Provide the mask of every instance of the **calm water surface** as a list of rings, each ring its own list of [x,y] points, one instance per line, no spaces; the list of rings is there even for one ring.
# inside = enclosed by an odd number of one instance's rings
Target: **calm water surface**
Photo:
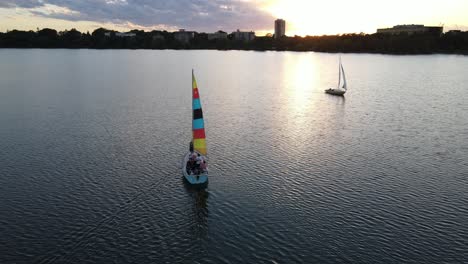
[[[468,257],[468,57],[439,55],[421,56],[395,56],[343,54],[342,58],[350,90],[343,99],[324,94],[323,90],[337,84],[338,54],[312,53],[217,51],[107,51],[85,50],[3,50],[0,57],[0,263],[467,263]],[[191,135],[191,68],[197,75],[205,116],[210,166],[210,183],[205,191],[193,190],[184,185],[180,168],[181,156],[186,152]]]

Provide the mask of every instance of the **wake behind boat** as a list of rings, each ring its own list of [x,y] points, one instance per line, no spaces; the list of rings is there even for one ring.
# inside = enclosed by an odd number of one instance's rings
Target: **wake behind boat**
[[[189,152],[185,154],[182,163],[182,171],[185,179],[192,185],[203,185],[208,183],[208,172],[206,154],[207,156],[206,139],[203,115],[197,83],[192,69],[192,140],[190,144]]]
[[[339,79],[337,88],[330,88],[324,91],[326,92],[326,93],[334,95],[342,96],[346,93],[347,89],[347,86],[346,79],[343,67],[341,62],[341,58],[340,56],[339,63]]]

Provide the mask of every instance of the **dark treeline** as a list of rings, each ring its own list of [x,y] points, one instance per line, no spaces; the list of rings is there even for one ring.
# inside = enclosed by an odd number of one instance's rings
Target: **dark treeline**
[[[249,50],[306,51],[333,52],[373,53],[406,54],[453,53],[462,54],[468,54],[468,32],[447,33],[440,36],[417,34],[412,35],[354,34],[348,34],[328,36],[286,37],[276,39],[270,36],[258,37],[249,42],[234,40],[232,35],[228,35],[227,39],[221,39],[209,40],[207,33],[195,33],[195,37],[186,43],[176,40],[173,33],[165,31],[157,31],[145,32],[141,30],[131,30],[136,35],[132,37],[116,36],[115,32],[100,28],[90,33],[82,33],[74,29],[60,32],[52,29],[44,29],[36,31],[21,31],[15,30],[0,34],[0,48],[81,48],[104,49],[213,49],[228,50],[232,49]]]

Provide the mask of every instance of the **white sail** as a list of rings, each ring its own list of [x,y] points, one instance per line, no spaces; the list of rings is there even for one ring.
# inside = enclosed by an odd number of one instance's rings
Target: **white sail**
[[[341,71],[340,72],[342,73],[343,77],[343,84],[342,88],[345,90],[347,90],[347,84],[345,74],[344,69],[341,63],[341,59],[340,62],[340,67]]]
[[[340,63],[339,64],[339,78],[337,88],[339,89],[340,88],[341,80],[341,56],[339,59]]]

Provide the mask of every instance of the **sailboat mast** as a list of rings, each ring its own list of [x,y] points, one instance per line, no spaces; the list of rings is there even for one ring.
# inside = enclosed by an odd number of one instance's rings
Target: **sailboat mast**
[[[343,77],[343,84],[342,88],[345,90],[347,90],[347,84],[345,74],[344,69],[341,63],[340,64],[341,70]]]
[[[192,68],[192,123],[194,119],[193,103],[193,98],[194,100],[193,95],[194,79],[195,79],[194,76],[194,71]],[[192,141],[193,143],[193,139],[192,137]],[[193,131],[193,128],[192,129]]]
[[[338,89],[340,88],[341,78],[341,57],[339,57],[339,78],[337,87]]]

